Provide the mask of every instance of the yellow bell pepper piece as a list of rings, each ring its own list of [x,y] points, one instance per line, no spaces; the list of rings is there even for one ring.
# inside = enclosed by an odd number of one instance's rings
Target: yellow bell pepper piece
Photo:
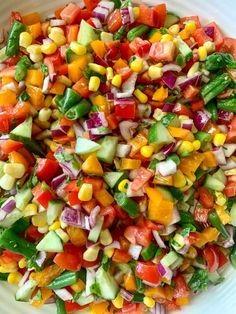
[[[43,270],[39,272],[33,273],[30,275],[30,279],[32,279],[36,281],[38,285],[38,287],[46,287],[51,281],[59,276],[64,270],[64,269],[55,264],[49,266],[44,268]]]
[[[42,89],[37,87],[32,86],[28,86],[26,90],[26,91],[30,97],[30,101],[31,103],[37,110],[43,108],[44,106],[44,99],[45,97],[42,92]]]
[[[133,274],[131,273],[127,274],[124,278],[124,286],[126,290],[131,292],[135,292],[137,288],[135,279]]]
[[[15,105],[17,102],[17,97],[16,93],[11,90],[7,89],[8,90],[1,91],[0,94],[0,106],[3,106],[7,104],[8,105]]]
[[[94,191],[94,196],[95,198],[100,204],[101,205],[105,207],[111,205],[114,201],[114,199],[112,195],[105,189],[99,189],[101,190]]]
[[[105,96],[99,95],[92,96],[94,95],[91,96],[91,101],[94,106],[98,106],[99,110],[105,113],[105,115],[108,115],[109,113],[109,109],[107,101]]]
[[[231,222],[232,218],[231,217],[225,210],[225,206],[215,205],[215,208],[216,212],[220,219],[222,223],[223,224],[225,225]]]
[[[146,187],[145,190],[148,196],[151,201],[156,201],[157,205],[161,202],[163,198],[161,192],[158,190],[154,188],[148,187]]]
[[[135,159],[122,158],[121,163],[120,170],[131,170],[138,169],[141,165],[141,160]]]
[[[42,298],[39,300],[33,300],[31,301],[31,305],[32,305],[37,308],[38,308],[42,307],[45,303],[53,294],[52,290],[44,288],[41,288],[41,290]]]
[[[31,69],[27,71],[26,82],[26,84],[35,86],[41,88],[42,88],[44,79],[44,75],[41,70]]]
[[[214,155],[211,151],[208,151],[203,153],[204,158],[204,162],[203,160],[201,167],[204,169],[207,169],[215,167],[219,164],[218,163]]]
[[[152,99],[155,101],[164,101],[167,97],[168,99],[168,88],[164,88],[162,85],[160,88],[156,90],[156,91],[153,95]]]
[[[82,171],[87,174],[91,174],[99,176],[103,175],[103,169],[95,154],[91,154],[84,162],[82,165]]]
[[[156,31],[149,39],[149,40],[151,43],[160,42],[161,38],[162,38],[162,34],[158,31]]]
[[[181,162],[179,166],[179,168],[183,173],[185,175],[189,178],[190,181],[194,182],[196,178],[194,174],[203,161],[205,157],[204,154],[198,153],[199,152],[194,152],[192,155],[187,157],[181,158]]]
[[[30,25],[40,22],[41,18],[39,14],[40,13],[35,12],[31,12],[33,13],[30,13],[26,15],[22,16],[22,23],[26,25]]]
[[[148,141],[146,136],[144,135],[146,134],[139,132],[135,137],[128,141],[128,144],[131,145],[132,149],[131,147],[130,157],[133,157],[143,146],[147,145]]]
[[[66,229],[66,231],[69,237],[72,244],[78,247],[81,247],[85,245],[87,241],[87,236],[86,232],[82,229],[76,227],[70,226],[69,225]]]
[[[116,69],[127,67],[128,65],[127,61],[121,58],[119,58],[115,63],[113,67],[114,70],[118,70]]]
[[[80,278],[75,284],[71,285],[72,290],[78,293],[84,290],[85,286],[85,284]]]
[[[212,227],[207,227],[209,228],[205,228],[200,234],[200,236],[199,240],[193,245],[199,248],[203,247],[206,243],[215,241],[219,235],[219,233],[217,229]]]
[[[160,287],[160,286],[158,287],[147,287],[144,292],[145,296],[151,297],[155,299],[166,299],[171,300],[173,297],[173,292],[174,290],[169,288],[168,286],[164,287]]]
[[[102,58],[104,57],[106,50],[104,42],[100,40],[94,40],[96,41],[92,41],[90,45],[91,45],[91,47],[95,53],[97,55],[101,57]]]
[[[100,303],[95,303],[97,304],[93,303],[90,307],[90,314],[101,314],[105,312],[106,314],[105,310],[106,311],[108,306],[108,302],[102,302]]]
[[[68,64],[68,77],[71,81],[75,83],[83,76],[83,72],[85,69],[88,62],[88,58],[87,55],[83,55],[81,56],[80,56],[74,61]]]
[[[174,187],[179,188],[183,188],[186,184],[186,179],[182,172],[180,170],[176,170],[178,171],[173,175],[174,185]]]

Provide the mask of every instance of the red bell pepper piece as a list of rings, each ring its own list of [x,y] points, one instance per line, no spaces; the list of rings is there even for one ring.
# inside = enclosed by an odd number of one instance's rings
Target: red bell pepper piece
[[[126,101],[121,100],[117,101],[116,105],[115,106],[115,113],[119,118],[124,119],[134,119],[136,115],[136,110],[135,101],[132,99],[128,100],[124,100]]]
[[[44,158],[39,158],[37,161],[38,164],[37,167],[35,174],[40,181],[44,181],[48,182],[49,180],[53,178],[57,171],[59,167],[58,162],[56,161]]]
[[[53,261],[54,261],[54,263],[63,268],[67,270],[74,271],[79,271],[82,265],[82,253],[81,249],[77,247],[72,244],[65,244],[64,247],[64,252],[56,254]]]
[[[133,54],[132,50],[131,50],[128,42],[124,42],[126,43],[121,43],[120,46],[120,50],[121,58],[127,60],[129,60],[133,55]]]
[[[1,113],[0,114],[0,132],[7,133],[9,133],[9,125],[10,127],[9,119],[9,115],[3,112]]]
[[[157,265],[150,262],[145,262],[147,263],[141,262],[137,262],[136,266],[136,270],[135,272],[137,277],[144,281],[149,282],[153,284],[159,284],[161,281],[161,277],[158,271],[157,266]]]
[[[190,291],[187,284],[184,276],[180,274],[173,278],[174,284],[175,282],[174,294],[174,298],[179,298],[188,297],[190,293]]]
[[[143,57],[147,55],[149,53],[151,45],[147,40],[143,40],[142,38],[138,37],[136,37],[129,45],[130,49],[132,50],[134,54],[136,54],[141,57]]]
[[[46,186],[46,183],[44,187],[42,183],[37,184],[32,190],[33,195],[36,201],[45,208],[49,207],[48,206],[48,203],[49,201],[54,199],[54,195],[53,195],[52,191],[50,191],[49,187]]]

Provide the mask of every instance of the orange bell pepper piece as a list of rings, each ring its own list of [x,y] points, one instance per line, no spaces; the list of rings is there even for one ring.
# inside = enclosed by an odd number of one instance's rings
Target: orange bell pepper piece
[[[69,237],[72,244],[78,247],[81,247],[85,245],[87,241],[87,236],[86,232],[82,229],[76,227],[70,226],[69,225],[66,229],[66,231]]]
[[[90,314],[99,314],[104,313],[107,309],[108,306],[108,302],[102,302],[100,303],[93,303],[90,307]]]
[[[41,18],[39,14],[36,12],[32,12],[34,13],[30,13],[24,16],[22,16],[22,20],[23,24],[28,25],[30,25],[40,22]]]
[[[25,157],[20,153],[15,151],[14,151],[10,153],[9,152],[8,158],[9,156],[9,161],[14,164],[15,163],[19,163],[24,165],[27,170],[29,166],[29,163]]]
[[[104,42],[100,40],[94,40],[96,41],[92,41],[90,45],[91,45],[91,47],[95,53],[97,55],[102,58],[104,57],[106,50]]]
[[[17,97],[16,93],[11,90],[7,89],[8,90],[1,91],[0,94],[0,106],[10,105],[14,105],[16,104],[18,100],[17,101]]]
[[[147,138],[143,132],[141,133],[140,131],[135,137],[128,141],[128,144],[132,146],[130,154],[130,157],[133,157],[143,146],[147,145],[148,141]]]
[[[135,279],[133,274],[132,273],[128,273],[130,274],[125,275],[124,280],[124,286],[126,290],[131,292],[135,292],[137,288]]]
[[[26,82],[26,84],[31,85],[42,88],[43,85],[44,75],[41,70],[31,69],[27,71]]]
[[[28,86],[26,90],[26,91],[30,97],[30,101],[33,106],[37,109],[41,109],[44,105],[44,99],[45,97],[42,92],[42,89],[37,87],[32,86]]]
[[[91,154],[84,162],[82,165],[82,169],[84,173],[89,174],[91,174],[99,176],[103,175],[103,169],[95,154]]]
[[[204,154],[195,152],[190,156],[182,158],[180,163],[179,168],[192,182],[194,182],[196,178],[194,174],[203,161],[205,157]]]
[[[82,55],[84,56],[81,56],[77,59],[69,64],[68,65],[68,76],[70,80],[74,83],[75,83],[83,76],[83,72],[85,69],[88,62],[88,58],[87,55]]]
[[[27,29],[27,30],[31,35],[33,38],[34,39],[38,38],[42,33],[42,26],[40,22],[33,24],[28,26]]]
[[[105,207],[106,207],[110,205],[114,202],[114,199],[112,195],[105,189],[100,189],[102,190],[94,191],[94,196],[95,198],[100,204],[101,205]]]
[[[30,276],[30,279],[32,279],[36,281],[38,285],[38,287],[46,287],[51,281],[59,276],[64,270],[64,269],[55,264],[54,264],[45,268],[41,271],[36,273],[32,273]]]
[[[189,298],[187,297],[181,297],[176,299],[176,304],[180,306],[188,305],[189,303]]]
[[[115,63],[113,67],[115,70],[122,68],[129,66],[128,65],[127,61],[121,58],[119,58]]]
[[[63,95],[64,93],[65,88],[66,88],[65,84],[64,84],[60,82],[56,81],[51,88],[50,91],[51,94],[59,95]]]
[[[78,32],[79,28],[78,24],[73,24],[75,25],[67,25],[66,28],[66,33],[67,43],[69,44],[74,41],[77,41]]]
[[[216,167],[218,164],[218,163],[214,155],[211,151],[208,151],[203,153],[204,159],[201,165],[201,167],[203,167],[205,169]]]
[[[42,307],[45,303],[53,294],[52,290],[45,288],[41,288],[41,292],[42,298],[39,300],[32,300],[31,305],[32,305],[37,308],[38,308]]]
[[[219,235],[219,233],[217,229],[212,227],[207,227],[209,228],[205,228],[199,235],[200,237],[194,244],[195,246],[199,248],[203,247],[206,243],[215,241]]]

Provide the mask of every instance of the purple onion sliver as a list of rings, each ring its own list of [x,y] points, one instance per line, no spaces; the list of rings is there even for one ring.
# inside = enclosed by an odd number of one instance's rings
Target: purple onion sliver
[[[215,28],[211,26],[206,26],[205,28],[204,26],[204,31],[208,37],[209,36],[212,40],[214,40]]]
[[[164,242],[161,238],[158,232],[159,231],[153,230],[152,232],[155,239],[157,243],[160,248],[166,248],[166,246]]]
[[[67,175],[66,174],[62,174],[54,178],[53,179],[51,182],[51,186],[53,190],[55,190],[67,179]]]
[[[168,144],[162,147],[161,152],[166,156],[168,156],[173,150],[175,146],[175,143],[171,143],[169,144]]]
[[[232,112],[223,110],[219,110],[218,113],[219,120],[226,121],[226,122],[230,122],[232,119],[234,115]]]
[[[24,274],[20,281],[18,285],[19,288],[23,286],[25,284],[29,277],[30,273],[30,272],[28,269]]]
[[[14,210],[16,206],[16,202],[14,198],[12,197],[10,198],[2,204],[1,209],[2,210],[8,214]]]
[[[161,277],[164,277],[166,273],[166,270],[164,266],[160,263],[157,265],[158,271]]]
[[[169,103],[165,103],[162,109],[163,112],[172,112],[174,107],[174,104]]]
[[[109,67],[108,63],[103,59],[99,56],[95,54],[94,54],[93,58],[94,56],[94,63],[95,63],[102,66],[107,68],[108,67]]]
[[[90,225],[92,229],[94,227],[96,223],[96,219],[100,211],[100,206],[97,206],[93,208],[90,214],[89,219]]]
[[[177,79],[177,75],[173,72],[172,71],[168,71],[163,74],[162,79],[163,82],[168,88],[173,89],[175,85]]]
[[[206,125],[210,119],[210,118],[205,112],[201,111],[197,111],[194,115],[193,119],[194,121],[194,123],[196,127],[199,131],[203,130]]]
[[[178,85],[182,91],[188,87],[190,85],[197,86],[200,80],[201,76],[202,75],[198,73],[196,74],[192,77],[190,78],[186,78],[185,80],[178,84]]]
[[[122,288],[121,287],[120,293],[123,298],[127,301],[129,302],[133,299],[133,295],[129,292],[126,290]]]

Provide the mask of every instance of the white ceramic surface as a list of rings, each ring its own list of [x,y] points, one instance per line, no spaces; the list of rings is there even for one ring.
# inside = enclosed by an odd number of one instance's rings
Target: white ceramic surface
[[[200,15],[204,22],[216,20],[226,34],[236,37],[236,0],[162,0],[145,0],[150,4],[154,4],[166,2],[169,10],[176,12],[182,16],[187,15]],[[202,294],[194,299],[189,306],[185,307],[179,314],[236,314],[236,272],[229,268],[225,271],[225,282],[215,287],[211,287],[208,292]],[[69,0],[0,0],[0,28],[5,27],[9,20],[9,15],[12,10],[18,10],[23,13],[37,11],[45,15],[50,14],[56,7],[69,2]],[[39,310],[33,308],[28,304],[20,303],[14,301],[14,288],[2,283],[0,285],[0,314],[55,314],[56,312],[54,305],[46,305],[43,309]],[[73,1],[78,3],[78,0]]]

